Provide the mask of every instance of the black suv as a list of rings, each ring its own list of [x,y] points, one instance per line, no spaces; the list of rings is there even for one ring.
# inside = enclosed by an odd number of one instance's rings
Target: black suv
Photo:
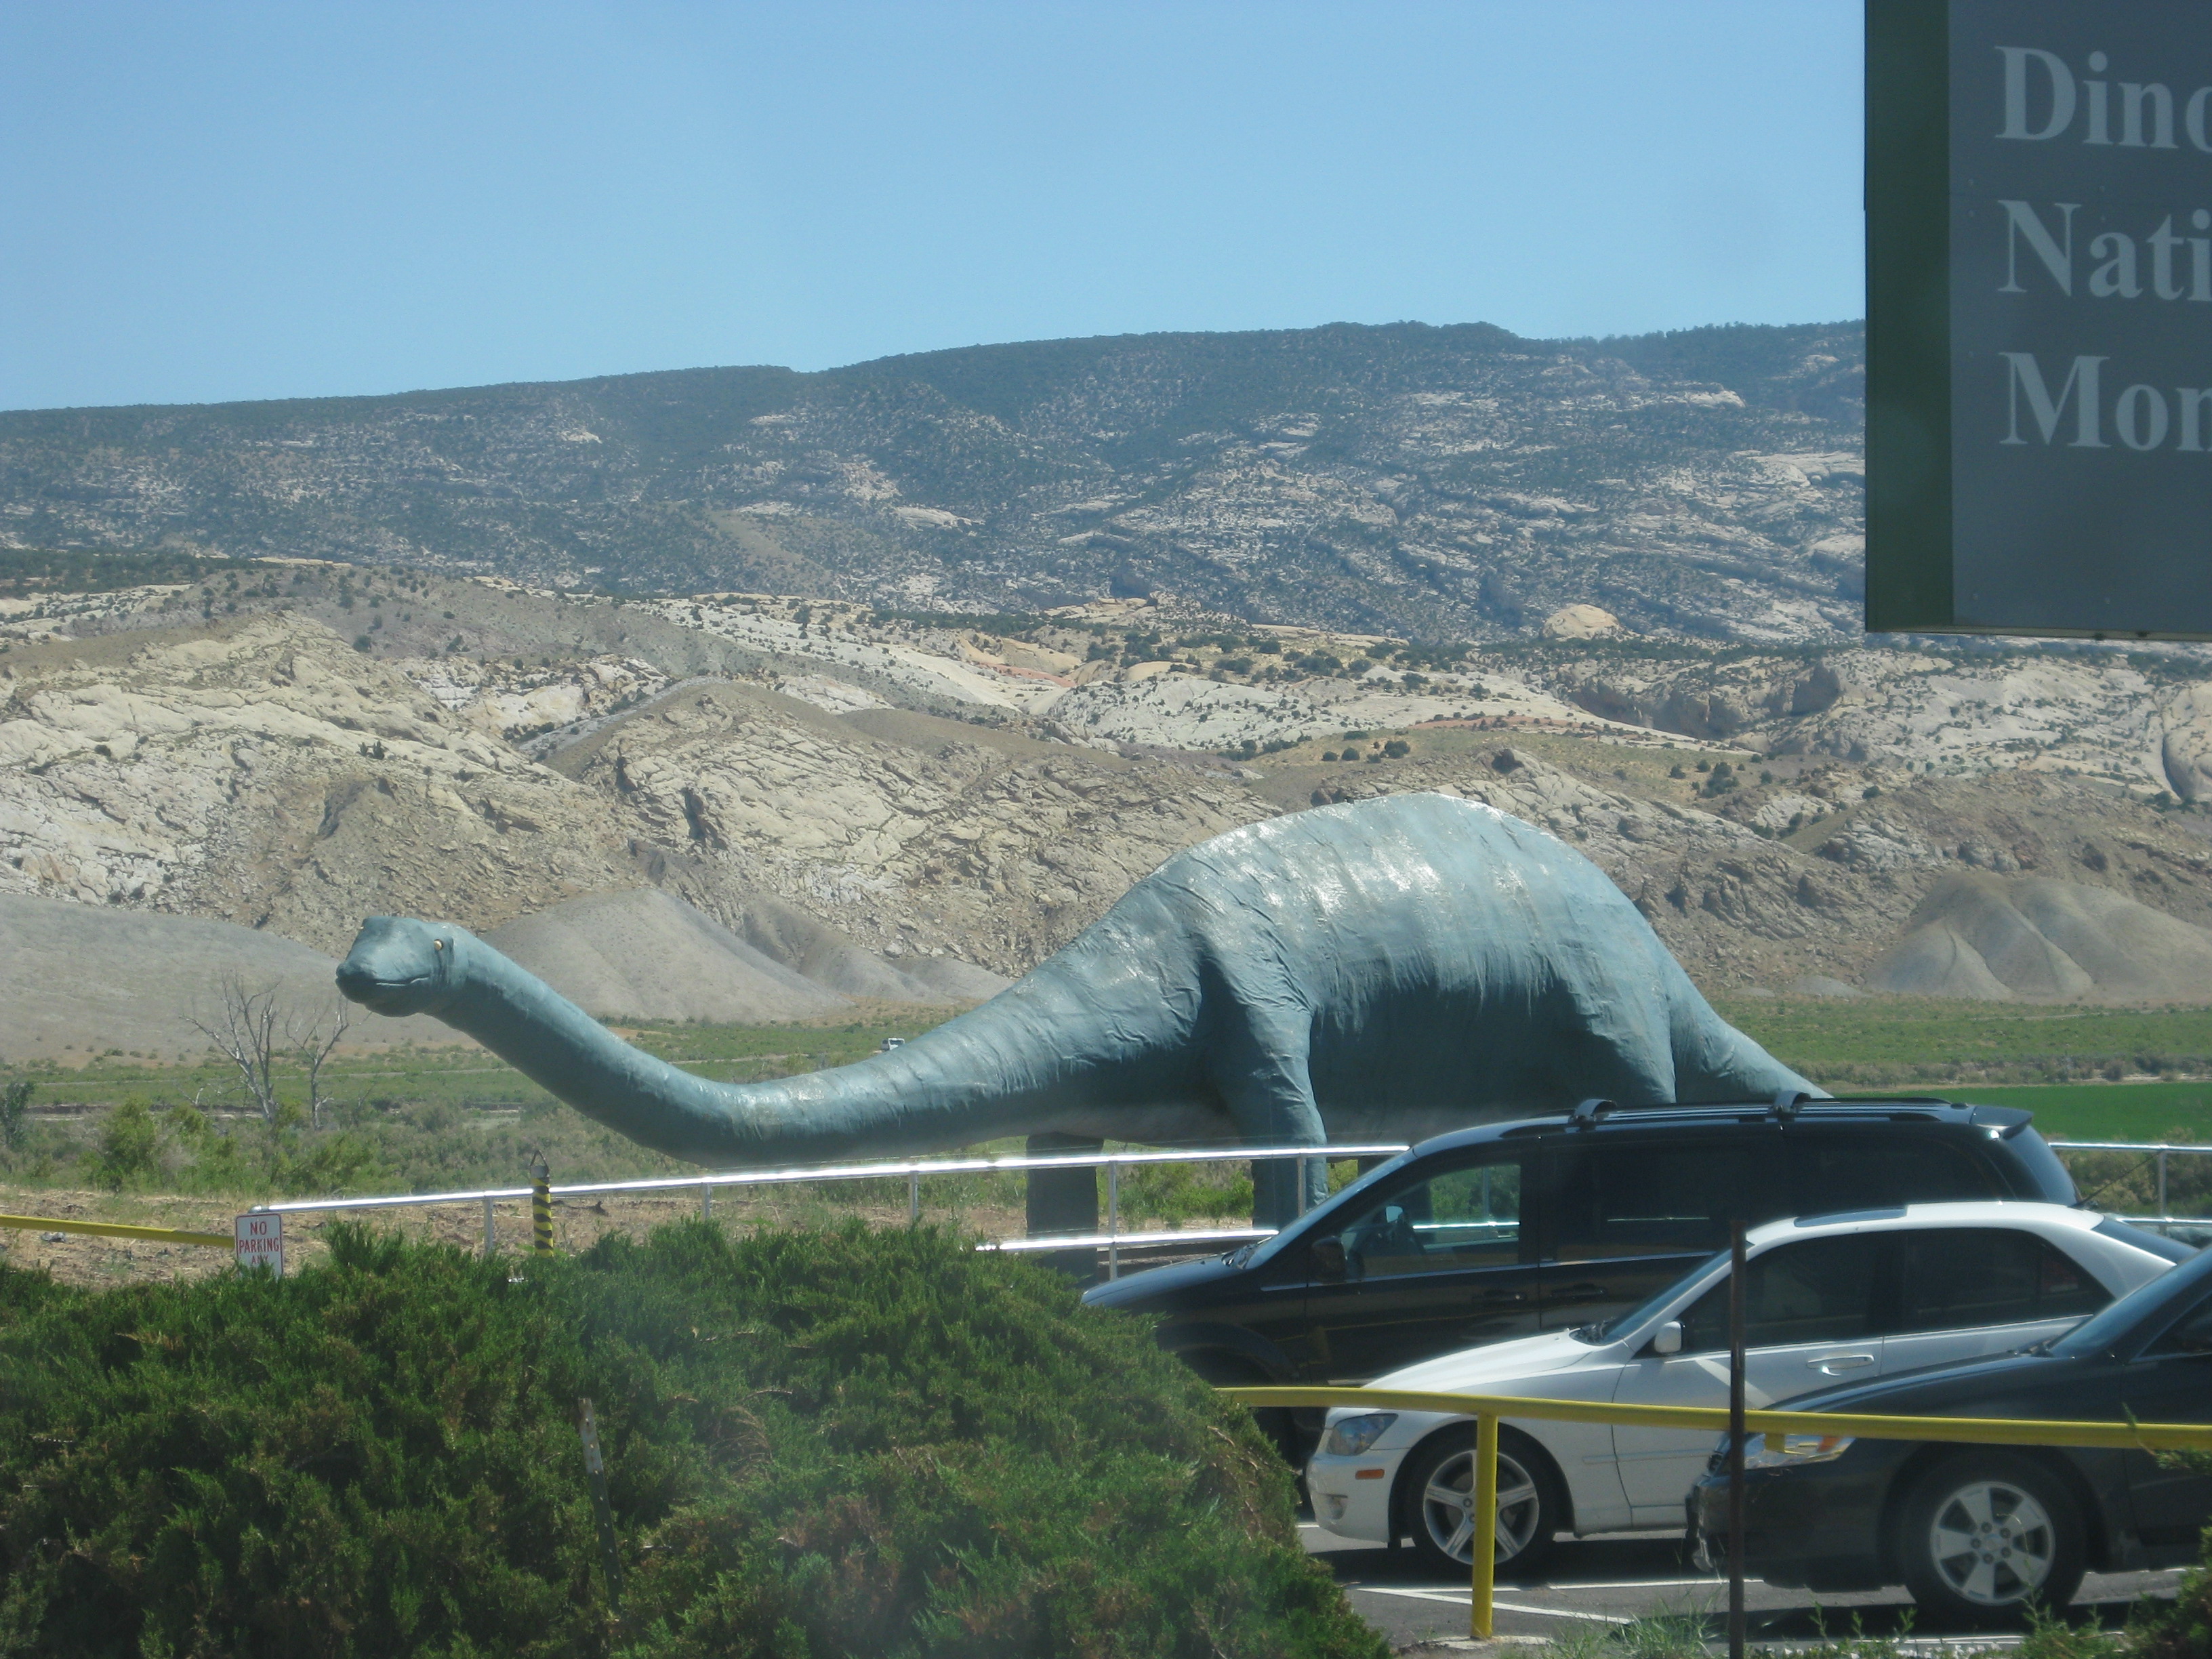
[[[1215,1383],[1357,1383],[1437,1354],[1543,1330],[1589,1324],[1638,1304],[1727,1243],[1729,1222],[1937,1200],[1997,1199],[2075,1203],[2071,1179],[2022,1110],[1925,1099],[1785,1101],[1618,1109],[1594,1101],[1565,1115],[1490,1125],[1436,1137],[1376,1168],[1273,1237],[1214,1259],[1139,1272],[1088,1290],[1085,1303],[1164,1316],[1157,1340]]]

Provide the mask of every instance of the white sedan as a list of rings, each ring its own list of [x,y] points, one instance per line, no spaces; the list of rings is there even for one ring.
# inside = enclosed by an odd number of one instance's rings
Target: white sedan
[[[1834,1382],[2015,1350],[2056,1335],[2193,1252],[2155,1235],[2080,1209],[2037,1203],[1978,1200],[1773,1222],[1747,1236],[1746,1393],[1750,1406],[1762,1407]],[[1705,1407],[1728,1403],[1728,1255],[1720,1254],[1642,1305],[1605,1323],[1509,1340],[1443,1356],[1375,1379],[1370,1388]],[[1497,1559],[1501,1569],[1530,1570],[1558,1534],[1681,1528],[1686,1496],[1711,1451],[1711,1431],[1509,1419],[1500,1425]],[[1305,1475],[1318,1524],[1345,1537],[1392,1543],[1407,1535],[1439,1571],[1472,1565],[1472,1420],[1463,1415],[1334,1408]]]

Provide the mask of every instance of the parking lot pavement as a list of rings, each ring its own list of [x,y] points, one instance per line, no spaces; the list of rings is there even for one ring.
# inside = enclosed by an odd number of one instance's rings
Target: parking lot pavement
[[[1727,1596],[1725,1580],[1698,1572],[1678,1536],[1638,1533],[1562,1542],[1540,1582],[1499,1582],[1493,1595],[1494,1627],[1499,1638],[1548,1638],[1593,1626],[1620,1626],[1653,1616],[1698,1617],[1716,1639],[1721,1635]],[[1299,1531],[1308,1553],[1329,1564],[1356,1610],[1398,1648],[1468,1638],[1470,1591],[1466,1583],[1442,1580],[1407,1547],[1396,1550],[1343,1540],[1308,1522]],[[1823,1634],[1949,1638],[1986,1634],[1990,1640],[1972,1645],[1999,1645],[2006,1632],[1936,1632],[1900,1589],[1822,1595],[1752,1582],[1746,1586],[1751,1639],[1772,1647],[1816,1644]],[[2076,1616],[2118,1626],[2136,1599],[2174,1594],[2179,1570],[2153,1573],[2090,1576],[2076,1601]]]

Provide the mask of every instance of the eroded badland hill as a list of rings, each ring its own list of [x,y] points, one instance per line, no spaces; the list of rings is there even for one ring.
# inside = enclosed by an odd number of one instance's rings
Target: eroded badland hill
[[[1644,341],[1537,344],[1489,331],[1401,328],[992,347],[811,376],[740,370],[306,404],[0,416],[0,936],[27,981],[56,905],[203,919],[334,954],[370,913],[448,915],[551,963],[587,956],[573,993],[606,1013],[799,1018],[850,1000],[969,1000],[1038,963],[1174,850],[1255,818],[1386,792],[1443,789],[1547,825],[1604,866],[1706,987],[2122,1000],[2206,1000],[2212,984],[2212,678],[2196,653],[1859,639],[1858,331],[1739,329]],[[137,933],[113,973],[175,977]],[[719,1000],[675,1005],[717,975]]]

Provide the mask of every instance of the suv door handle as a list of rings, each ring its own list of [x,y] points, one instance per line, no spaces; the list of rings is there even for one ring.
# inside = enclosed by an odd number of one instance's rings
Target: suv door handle
[[[1869,1353],[1844,1353],[1818,1357],[1807,1362],[1808,1366],[1831,1376],[1874,1364],[1877,1357]]]

